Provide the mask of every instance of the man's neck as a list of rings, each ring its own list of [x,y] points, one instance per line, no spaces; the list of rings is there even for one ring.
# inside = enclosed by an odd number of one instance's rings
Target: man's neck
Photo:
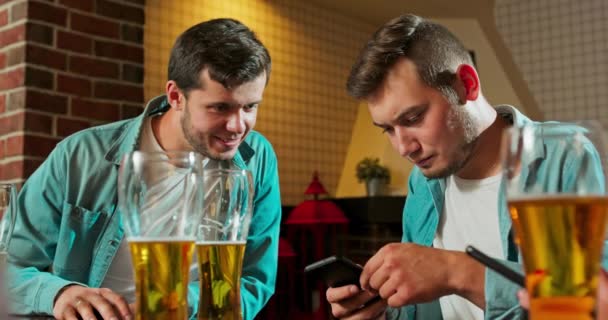
[[[509,125],[502,117],[498,116],[494,108],[481,96],[479,100],[474,102],[472,107],[476,108],[477,116],[476,116],[479,126],[480,132],[467,164],[455,174],[460,178],[467,179],[481,179],[493,176],[497,174],[501,171],[501,162],[500,155],[503,130]]]
[[[169,109],[163,114],[152,118],[152,130],[158,143],[163,149],[168,151],[183,150],[190,150],[189,144],[184,145],[185,138],[183,136],[183,130],[182,132],[179,116],[175,110]]]

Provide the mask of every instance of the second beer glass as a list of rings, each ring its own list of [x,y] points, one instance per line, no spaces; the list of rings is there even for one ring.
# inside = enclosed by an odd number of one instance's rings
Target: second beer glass
[[[196,249],[199,266],[200,296],[198,315],[198,320],[242,320],[240,286],[240,281],[247,236],[252,213],[253,188],[251,172],[244,170],[214,169],[204,170],[205,194],[203,216],[197,235]]]

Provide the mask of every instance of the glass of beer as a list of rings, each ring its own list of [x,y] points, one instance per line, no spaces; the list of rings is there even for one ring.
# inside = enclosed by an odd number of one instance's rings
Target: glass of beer
[[[608,216],[608,198],[606,192],[606,147],[605,134],[598,122],[582,122],[578,124],[556,123],[536,124],[510,128],[505,134],[503,148],[504,168],[508,206],[515,230],[515,239],[520,249],[526,277],[526,286],[530,296],[530,318],[534,320],[583,319],[596,319],[598,281]]]
[[[130,248],[134,271],[136,298],[136,319],[145,320],[159,319],[184,320],[188,318],[188,305],[187,298],[190,266],[192,262],[197,226],[201,219],[203,192],[202,156],[189,152],[161,153],[147,153],[136,151],[126,155],[121,162],[118,181],[118,198],[127,240]]]
[[[203,216],[198,229],[196,247],[199,268],[200,296],[198,315],[198,320],[242,320],[240,288],[240,281],[247,236],[252,213],[253,186],[251,172],[244,170],[209,169],[204,171],[205,193]]]
[[[3,274],[6,268],[8,253],[8,248],[15,222],[16,216],[15,206],[16,198],[16,190],[14,185],[10,184],[0,184],[0,274]]]

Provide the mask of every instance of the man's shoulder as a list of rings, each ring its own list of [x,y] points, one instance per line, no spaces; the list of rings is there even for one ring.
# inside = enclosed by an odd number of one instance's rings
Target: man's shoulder
[[[587,130],[583,127],[574,123],[563,122],[557,121],[546,121],[542,122],[536,122],[533,124],[539,127],[542,125],[543,135],[549,135],[547,136],[570,134],[580,132],[584,134]]]
[[[272,145],[268,139],[263,135],[259,132],[252,130],[248,135],[244,142],[256,153],[264,153],[269,152],[274,154],[274,151]]]
[[[566,143],[559,137],[565,137],[576,133],[580,133],[584,140],[588,142],[586,145],[593,145],[586,137],[588,129],[585,128],[574,123],[561,122],[557,121],[545,121],[543,122],[533,122],[532,125],[535,131],[542,135],[543,143],[545,147],[540,154],[543,155],[559,155],[565,152],[569,153],[572,149],[572,145],[570,143]]]
[[[263,135],[256,131],[252,131],[248,135],[243,144],[239,148],[240,157],[244,162],[245,166],[254,172],[254,178],[258,174],[258,178],[262,176],[266,176],[269,171],[276,170],[277,162],[278,162],[276,154],[273,149],[271,143]]]
[[[119,137],[121,136],[125,129],[134,119],[128,119],[96,126],[79,131],[63,139],[57,146],[60,148],[71,150],[78,148],[96,147],[105,149],[116,142]]]

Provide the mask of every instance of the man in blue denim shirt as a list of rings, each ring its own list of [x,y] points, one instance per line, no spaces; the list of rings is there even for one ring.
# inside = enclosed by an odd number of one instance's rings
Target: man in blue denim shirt
[[[81,131],[60,142],[39,169],[27,180],[17,199],[18,216],[10,249],[8,290],[12,313],[24,314],[51,314],[59,319],[95,319],[95,311],[105,319],[133,319],[129,304],[134,302],[133,273],[117,203],[116,189],[118,165],[123,155],[134,150],[153,151],[191,150],[201,153],[219,166],[249,169],[254,177],[254,210],[246,246],[241,285],[242,307],[245,319],[253,319],[273,293],[276,276],[280,211],[280,197],[276,156],[269,142],[260,134],[252,130],[256,121],[257,111],[270,75],[271,60],[267,50],[250,29],[233,19],[216,19],[193,26],[177,39],[170,56],[166,94],[150,101],[143,114],[136,118]],[[196,317],[199,291],[195,282],[189,285],[188,301],[192,317]]]
[[[374,124],[383,130],[400,155],[416,165],[409,178],[409,190],[403,213],[403,242],[389,244],[380,249],[366,264],[360,279],[362,290],[355,285],[328,289],[326,293],[335,317],[348,320],[365,319],[524,319],[516,297],[518,287],[470,258],[463,252],[466,244],[472,244],[512,267],[520,270],[517,249],[511,238],[511,221],[507,211],[501,183],[500,143],[503,130],[512,125],[535,124],[511,106],[492,107],[482,94],[480,81],[469,53],[458,39],[443,26],[413,15],[404,15],[390,21],[376,32],[363,49],[351,72],[347,85],[350,95],[367,102]],[[556,162],[551,156],[539,154],[543,170],[554,170]],[[378,294],[383,298],[367,304]]]

